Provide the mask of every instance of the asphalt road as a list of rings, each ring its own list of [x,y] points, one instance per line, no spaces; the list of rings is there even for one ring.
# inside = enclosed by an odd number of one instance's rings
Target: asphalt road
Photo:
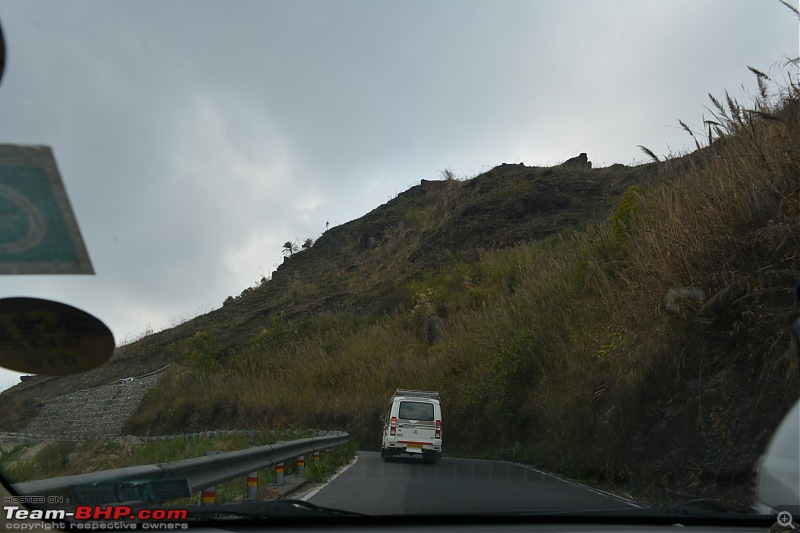
[[[492,461],[444,457],[438,464],[423,464],[421,460],[410,456],[397,457],[391,462],[385,462],[378,453],[358,451],[358,461],[307,500],[318,505],[368,514],[397,514],[484,513],[497,512],[629,509],[636,506],[613,496],[566,481],[521,465]]]

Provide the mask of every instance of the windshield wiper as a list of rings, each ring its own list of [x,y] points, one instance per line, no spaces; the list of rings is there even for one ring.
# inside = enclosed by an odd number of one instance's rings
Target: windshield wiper
[[[290,517],[328,518],[335,517],[348,517],[369,516],[359,513],[320,506],[306,501],[293,499],[280,499],[265,501],[253,501],[183,507],[188,513],[188,518],[212,519],[222,517],[229,517],[256,518],[268,519]]]

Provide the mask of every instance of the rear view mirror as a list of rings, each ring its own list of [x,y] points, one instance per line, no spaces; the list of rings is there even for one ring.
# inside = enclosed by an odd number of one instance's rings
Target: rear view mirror
[[[794,324],[791,331],[793,344],[794,346],[795,355],[800,361],[800,319],[797,319]]]
[[[0,367],[28,374],[61,375],[81,373],[103,364],[112,356],[115,346],[113,335],[106,325],[89,313],[63,303],[35,298],[14,297],[0,299]]]
[[[793,325],[791,332],[792,339],[795,355],[800,361],[800,319],[797,319]],[[800,281],[795,288],[795,296],[798,301],[800,301]]]
[[[387,421],[387,417],[385,415],[381,415],[380,417],[381,421],[385,422]]]

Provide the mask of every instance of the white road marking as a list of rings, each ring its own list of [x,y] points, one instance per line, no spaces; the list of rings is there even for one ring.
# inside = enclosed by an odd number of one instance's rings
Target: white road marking
[[[307,501],[316,494],[323,488],[356,463],[359,457],[356,455],[351,462],[346,465],[339,470],[329,479],[325,483],[319,484],[305,495],[299,499],[303,501]]]
[[[540,474],[548,476],[568,484],[585,489],[596,494],[612,498],[637,508],[643,508],[647,507],[632,500],[609,492],[598,489],[570,480],[563,478],[551,473],[533,468],[532,466],[519,463],[510,463],[512,464],[519,465],[534,471]]]

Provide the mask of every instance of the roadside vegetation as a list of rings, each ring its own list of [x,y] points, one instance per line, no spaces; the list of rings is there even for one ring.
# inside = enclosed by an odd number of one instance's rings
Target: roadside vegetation
[[[800,269],[800,87],[776,82],[753,68],[758,93],[747,104],[711,96],[711,117],[695,130],[679,122],[697,143],[694,153],[657,157],[648,165],[581,170],[506,166],[468,180],[456,179],[448,168],[448,179],[412,189],[370,214],[372,227],[355,233],[346,225],[331,229],[307,249],[286,242],[286,262],[272,277],[228,300],[222,309],[159,338],[164,356],[175,363],[128,421],[125,431],[132,434],[170,434],[189,428],[238,427],[279,430],[295,427],[319,427],[349,431],[361,449],[378,449],[384,404],[396,388],[439,390],[443,401],[445,454],[521,461],[655,503],[706,497],[746,511],[752,465],[778,421],[797,397],[800,374],[790,353],[789,326],[800,314],[792,294]],[[517,218],[530,211],[541,214],[537,222],[522,226],[526,238],[509,234],[500,217]]]

